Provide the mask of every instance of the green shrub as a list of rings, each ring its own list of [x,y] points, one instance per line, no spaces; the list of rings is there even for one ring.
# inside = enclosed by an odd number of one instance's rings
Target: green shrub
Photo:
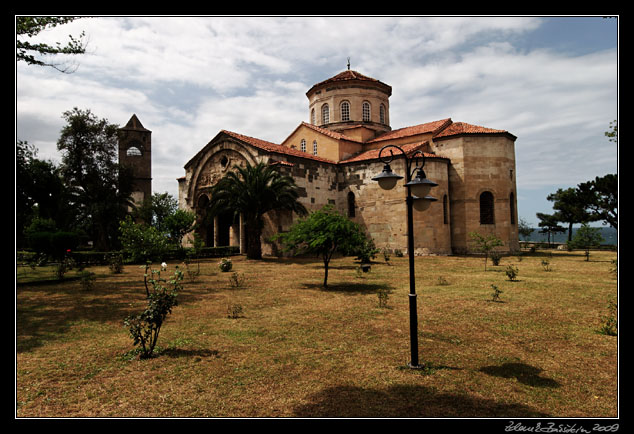
[[[507,276],[510,281],[515,281],[517,276],[519,272],[518,268],[514,266],[511,264],[509,264],[506,269],[505,272]]]
[[[139,345],[140,355],[142,359],[151,357],[157,342],[162,325],[167,316],[177,304],[177,295],[182,288],[181,283],[184,274],[177,267],[173,278],[169,281],[162,279],[160,275],[161,271],[152,270],[152,279],[148,280],[153,288],[148,297],[148,303],[146,309],[139,314],[126,317],[123,323],[128,327],[129,333],[133,340],[135,346]],[[170,285],[169,290],[164,284]]]

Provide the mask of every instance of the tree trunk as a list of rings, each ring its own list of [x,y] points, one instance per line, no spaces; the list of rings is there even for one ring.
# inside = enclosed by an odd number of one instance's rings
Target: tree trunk
[[[247,259],[262,259],[261,241],[260,243],[261,231],[259,225],[253,224],[248,223],[246,226],[248,235],[247,246]]]

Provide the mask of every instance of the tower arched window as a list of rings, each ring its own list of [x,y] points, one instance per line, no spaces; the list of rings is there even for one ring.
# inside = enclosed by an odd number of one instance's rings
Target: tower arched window
[[[384,124],[386,123],[385,116],[385,107],[382,103],[379,108],[380,123]]]
[[[449,215],[448,202],[448,198],[446,194],[443,197],[443,222],[444,224],[448,224],[449,222]]]
[[[141,156],[142,154],[141,150],[137,147],[133,146],[129,148],[128,148],[126,152],[126,155],[129,156]]]
[[[512,193],[511,191],[509,200],[510,216],[510,222],[513,226],[514,225],[516,221],[515,216],[515,199],[513,191]]]
[[[355,201],[355,196],[353,192],[349,192],[347,196],[348,202],[348,217],[351,218],[355,217],[356,214],[355,209],[356,206]]]
[[[363,121],[365,122],[369,122],[371,119],[371,114],[370,103],[366,101],[364,103],[363,101],[362,109]]]
[[[306,152],[306,143],[305,139],[302,139],[300,143],[300,149],[302,152]]]
[[[328,104],[324,104],[322,107],[322,124],[326,124],[329,123],[329,108]]]
[[[486,191],[481,194],[479,199],[480,205],[480,224],[494,224],[494,198],[492,192]]]
[[[315,110],[314,107],[311,111],[311,124],[315,125],[316,121],[315,116]]]
[[[341,121],[349,121],[350,119],[350,103],[347,101],[343,101],[341,104]]]

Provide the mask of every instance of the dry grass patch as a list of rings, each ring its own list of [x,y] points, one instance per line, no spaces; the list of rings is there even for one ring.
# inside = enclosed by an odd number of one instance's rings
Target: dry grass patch
[[[418,372],[405,368],[409,355],[408,267],[406,258],[391,258],[391,265],[375,262],[370,273],[357,273],[353,258],[333,259],[327,291],[322,288],[323,268],[319,259],[265,259],[257,262],[234,256],[231,273],[220,273],[215,260],[201,262],[201,275],[193,282],[186,279],[178,304],[162,328],[157,356],[147,360],[131,357],[132,342],[123,326],[123,318],[144,308],[143,269],[127,265],[122,274],[110,274],[106,267],[90,269],[98,276],[92,289],[85,291],[77,281],[17,285],[17,417],[63,416],[162,417],[617,417],[617,338],[598,333],[609,299],[617,296],[617,280],[610,270],[614,253],[596,251],[586,263],[582,252],[555,252],[551,260],[552,271],[546,272],[541,265],[542,256],[508,257],[485,272],[482,257],[420,257],[416,259],[420,357],[427,367]],[[508,281],[503,269],[511,262],[519,268],[518,281]],[[232,271],[244,276],[244,285],[235,288],[229,281]],[[387,307],[380,307],[377,292],[388,289]],[[492,283],[502,290],[499,301],[492,301]],[[241,306],[240,315],[228,315],[228,306]]]

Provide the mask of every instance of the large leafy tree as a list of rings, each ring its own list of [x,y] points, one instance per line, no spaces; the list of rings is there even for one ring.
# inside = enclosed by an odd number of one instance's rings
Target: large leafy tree
[[[324,264],[324,287],[328,287],[328,271],[329,263],[333,255],[338,252],[347,255],[358,254],[366,245],[368,238],[359,225],[353,222],[333,209],[330,204],[318,211],[311,213],[308,217],[300,220],[287,232],[276,235],[274,239],[282,242],[285,251],[295,254],[302,254],[307,253],[320,255]]]
[[[74,207],[78,217],[76,225],[83,228],[92,239],[96,249],[109,250],[116,246],[118,235],[118,223],[126,216],[132,190],[132,177],[130,171],[120,166],[117,161],[118,140],[117,135],[118,126],[110,123],[105,119],[99,119],[89,111],[75,108],[64,113],[63,118],[67,121],[67,125],[63,127],[57,146],[62,153],[61,173],[65,184],[72,194],[67,205]]]
[[[24,242],[24,231],[31,223],[33,219],[53,220],[56,228],[67,231],[73,229],[73,209],[67,206],[67,191],[60,175],[60,170],[51,162],[36,158],[37,150],[34,146],[22,141],[16,141],[16,240],[18,246],[22,246]]]
[[[556,219],[563,223],[568,223],[568,241],[572,241],[572,228],[574,223],[583,223],[592,219],[586,208],[586,204],[578,189],[572,188],[567,189],[558,189],[556,193],[550,194],[546,199],[553,202],[553,209],[556,211],[554,215]]]
[[[262,255],[260,242],[263,226],[263,215],[272,210],[288,210],[304,216],[307,212],[298,199],[300,195],[292,177],[280,174],[275,167],[264,163],[259,163],[253,166],[247,163],[245,167],[234,166],[234,170],[228,173],[213,187],[209,204],[209,214],[213,216],[230,212],[235,220],[242,214],[247,235],[247,258],[254,259],[261,259]]]
[[[577,188],[580,194],[584,199],[587,208],[591,216],[591,220],[597,221],[601,220],[618,230],[618,178],[617,174],[608,174],[602,177],[596,177],[594,180],[579,184]]]

